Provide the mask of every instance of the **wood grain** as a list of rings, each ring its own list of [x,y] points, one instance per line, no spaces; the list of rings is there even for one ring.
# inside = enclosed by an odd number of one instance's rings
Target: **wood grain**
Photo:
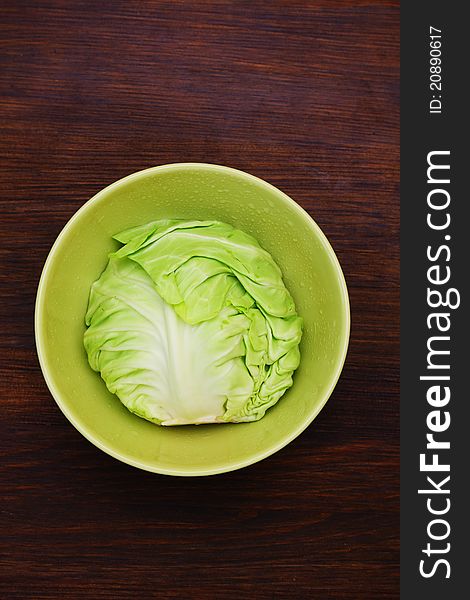
[[[105,2],[5,0],[1,7],[1,186],[0,265],[1,520],[0,597],[6,599],[107,598],[230,599],[250,598],[351,599],[398,598],[399,474],[398,422],[399,36],[399,2],[355,1],[145,2],[141,0]],[[152,475],[123,465],[97,450],[76,432],[58,410],[43,381],[35,353],[33,329],[35,290],[47,252],[65,222],[97,190],[127,174],[152,165],[184,161],[214,162],[246,170],[277,185],[308,210],[327,234],[341,260],[349,287],[352,310],[351,346],[343,375],[331,399],[313,425],[284,450],[257,465],[229,474],[207,478],[183,479]]]

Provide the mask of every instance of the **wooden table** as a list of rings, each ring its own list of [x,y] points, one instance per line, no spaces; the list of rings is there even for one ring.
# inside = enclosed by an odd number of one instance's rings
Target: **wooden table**
[[[399,201],[399,12],[398,1],[223,1],[190,2],[7,0],[1,6],[2,51],[1,58],[1,317],[0,414],[1,436],[1,598],[132,599],[382,599],[398,597],[399,483],[398,395]],[[34,295],[47,252],[66,221],[92,194],[122,176],[153,165],[188,161],[219,163],[246,170],[279,186],[312,214],[332,242],[346,273],[352,308],[351,346],[342,378],[324,410],[308,430],[281,452],[254,466],[227,475],[189,479],[153,475],[121,464],[90,445],[64,418],[47,390],[36,358],[33,334]]]

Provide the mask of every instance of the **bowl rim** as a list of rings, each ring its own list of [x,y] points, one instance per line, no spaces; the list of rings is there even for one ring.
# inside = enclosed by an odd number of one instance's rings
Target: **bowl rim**
[[[35,304],[34,324],[36,348],[41,370],[47,386],[56,403],[66,418],[86,439],[104,452],[122,462],[149,472],[166,475],[183,476],[203,476],[221,474],[249,466],[274,454],[286,446],[302,433],[315,419],[330,397],[338,381],[344,366],[349,345],[351,321],[348,289],[341,266],[334,250],[326,236],[310,214],[279,188],[260,178],[244,171],[235,168],[217,164],[193,162],[181,162],[159,165],[137,171],[118,180],[101,189],[80,207],[66,223],[60,232],[50,250],[43,266],[38,286]],[[61,245],[63,239],[79,217],[93,205],[100,201],[104,201],[111,191],[133,180],[137,180],[153,173],[174,170],[190,170],[195,168],[228,173],[247,179],[273,192],[299,214],[313,230],[332,260],[340,287],[344,312],[345,330],[336,369],[329,386],[322,399],[315,408],[300,425],[277,443],[265,450],[257,452],[248,458],[234,462],[222,467],[195,469],[184,469],[159,467],[130,457],[124,452],[120,452],[108,447],[106,443],[96,437],[76,419],[63,400],[49,373],[43,337],[41,333],[48,277],[56,254]]]

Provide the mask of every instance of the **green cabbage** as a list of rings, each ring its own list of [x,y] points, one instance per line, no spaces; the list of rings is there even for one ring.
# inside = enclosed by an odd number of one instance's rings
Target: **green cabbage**
[[[227,224],[215,221],[161,220],[127,230],[113,237],[124,246],[110,256],[106,269],[92,287],[86,317],[85,347],[91,367],[100,373],[110,391],[115,394],[130,411],[156,424],[167,425],[255,421],[262,418],[292,384],[293,371],[298,367],[300,358],[298,346],[302,335],[302,319],[297,315],[293,300],[282,280],[281,271],[268,252],[261,248],[254,238]]]

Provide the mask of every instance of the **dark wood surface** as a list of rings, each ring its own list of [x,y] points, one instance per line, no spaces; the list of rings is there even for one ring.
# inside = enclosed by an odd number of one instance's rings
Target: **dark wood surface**
[[[7,0],[1,3],[1,262],[0,343],[1,555],[0,598],[24,598],[315,599],[398,599],[399,488],[398,443],[399,15],[398,2],[362,1],[117,2]],[[47,252],[66,221],[93,193],[122,176],[153,165],[186,161],[215,162],[246,170],[279,186],[312,214],[330,239],[346,272],[352,308],[351,345],[344,372],[332,398],[311,427],[285,449],[257,465],[227,475],[189,479],[153,475],[121,464],[93,447],[65,420],[46,388],[36,358],[33,334],[34,294]]]

